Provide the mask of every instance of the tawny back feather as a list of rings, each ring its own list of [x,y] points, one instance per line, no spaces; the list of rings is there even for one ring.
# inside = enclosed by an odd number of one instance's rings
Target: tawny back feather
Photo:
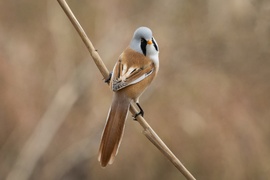
[[[142,93],[147,87],[151,82],[155,76],[158,70],[158,66],[153,62],[153,60],[147,57],[142,54],[136,52],[130,48],[127,48],[121,55],[115,66],[113,71],[113,75],[111,80],[112,90],[116,91],[120,90],[125,92],[124,94],[136,102],[136,101]],[[130,72],[129,69],[130,69],[134,70]],[[139,81],[137,80],[140,79]]]

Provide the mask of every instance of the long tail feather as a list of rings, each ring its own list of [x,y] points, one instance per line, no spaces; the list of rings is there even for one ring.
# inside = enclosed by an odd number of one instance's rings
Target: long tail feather
[[[112,164],[117,153],[123,135],[125,122],[128,112],[130,105],[130,99],[124,96],[123,94],[116,92],[113,99],[112,105],[109,112],[106,123],[103,133],[100,145],[98,160],[100,161],[102,167],[104,167],[108,164]]]

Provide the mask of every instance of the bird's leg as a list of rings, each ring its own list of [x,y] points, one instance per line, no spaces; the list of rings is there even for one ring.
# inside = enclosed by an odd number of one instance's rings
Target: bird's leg
[[[141,112],[136,113],[133,117],[133,120],[137,120],[137,116],[141,115],[143,117],[144,116],[144,112],[139,103],[136,103],[136,104],[138,107],[140,111]]]
[[[108,77],[105,79],[104,80],[105,83],[109,84],[112,76],[112,72],[110,72]]]

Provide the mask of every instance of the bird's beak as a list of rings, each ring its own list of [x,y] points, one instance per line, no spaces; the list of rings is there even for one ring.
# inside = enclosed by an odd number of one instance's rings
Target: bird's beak
[[[148,40],[147,43],[147,44],[151,45],[152,44],[152,40]]]

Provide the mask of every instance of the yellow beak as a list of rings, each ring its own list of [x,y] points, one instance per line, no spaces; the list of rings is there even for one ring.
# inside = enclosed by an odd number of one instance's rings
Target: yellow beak
[[[152,44],[152,40],[148,40],[147,43],[147,44],[151,45],[149,44]]]

